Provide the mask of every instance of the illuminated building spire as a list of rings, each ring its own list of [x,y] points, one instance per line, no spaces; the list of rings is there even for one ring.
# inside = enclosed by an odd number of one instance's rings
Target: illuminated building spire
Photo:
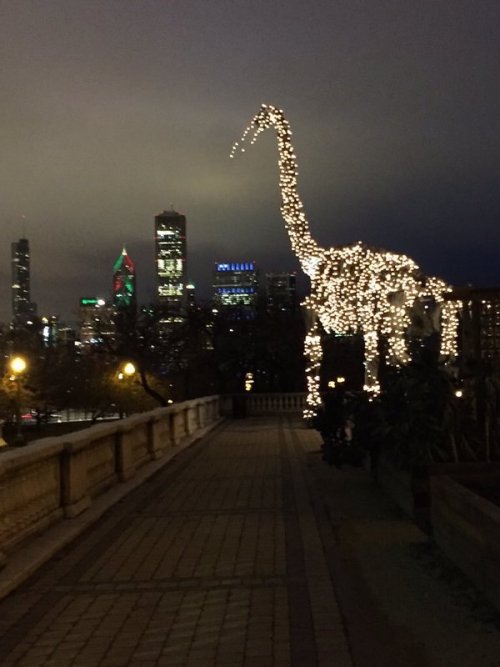
[[[118,309],[126,309],[134,312],[136,308],[136,280],[135,267],[134,263],[128,254],[124,245],[122,251],[113,266],[113,305]]]

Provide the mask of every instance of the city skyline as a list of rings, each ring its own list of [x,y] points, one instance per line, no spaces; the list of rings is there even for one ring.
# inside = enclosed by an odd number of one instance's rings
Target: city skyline
[[[171,209],[157,214],[154,219],[156,243],[155,264],[155,293],[149,301],[137,302],[136,268],[124,244],[118,258],[113,262],[109,272],[112,277],[112,286],[102,286],[91,296],[78,295],[75,299],[73,315],[66,319],[49,307],[46,312],[37,313],[36,303],[29,301],[30,287],[30,260],[29,239],[23,238],[11,244],[12,268],[11,299],[11,314],[1,324],[15,322],[23,312],[25,319],[56,317],[60,323],[72,324],[80,328],[82,321],[82,308],[94,307],[97,303],[100,307],[111,309],[129,308],[135,313],[137,306],[157,305],[169,309],[172,305],[166,305],[165,296],[174,288],[182,288],[179,293],[175,292],[174,310],[184,311],[188,306],[196,303],[194,291],[199,290],[203,295],[199,302],[218,306],[220,295],[214,277],[217,271],[237,272],[241,270],[252,273],[256,288],[252,290],[253,307],[257,303],[258,295],[265,296],[269,305],[275,306],[270,293],[275,294],[282,306],[293,307],[296,289],[296,272],[270,272],[260,273],[255,261],[236,262],[231,258],[228,263],[216,263],[210,284],[196,286],[189,281],[185,270],[187,255],[186,230],[187,222],[185,216]],[[161,249],[165,233],[170,234],[172,229],[183,232],[181,237],[171,242],[166,251]],[[165,261],[175,264],[178,252],[182,252],[182,269],[174,266],[165,272]],[[20,314],[18,303],[20,299],[25,310]],[[20,271],[25,277],[17,277]],[[18,292],[22,288],[21,300]]]
[[[283,106],[292,125],[299,166],[299,188],[315,235],[324,246],[360,241],[410,255],[428,275],[438,275],[456,285],[497,286],[500,203],[500,96],[498,84],[500,8],[496,2],[437,2],[360,3],[317,1],[313,7],[294,0],[287,3],[202,2],[178,3],[64,2],[38,3],[22,1],[2,5],[0,31],[3,67],[0,80],[4,92],[0,118],[3,147],[1,166],[3,243],[0,247],[0,321],[10,320],[10,243],[24,235],[30,240],[33,299],[42,313],[58,313],[70,320],[80,295],[96,293],[109,283],[109,266],[124,243],[138,265],[140,302],[152,300],[155,294],[153,216],[172,204],[189,217],[189,278],[209,296],[212,262],[252,258],[263,271],[297,271],[280,214],[275,143],[270,135],[238,162],[228,160],[230,146],[263,101]]]

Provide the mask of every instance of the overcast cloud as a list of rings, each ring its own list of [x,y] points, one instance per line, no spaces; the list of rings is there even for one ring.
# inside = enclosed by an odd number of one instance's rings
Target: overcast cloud
[[[214,260],[255,259],[264,270],[298,269],[279,214],[276,143],[271,132],[237,160],[228,160],[230,147],[263,101],[281,106],[291,121],[300,171],[299,187],[314,235],[325,245],[361,240],[409,254],[427,271],[459,284],[500,285],[498,262],[500,203],[500,45],[500,3],[496,0],[275,0],[33,0],[0,0],[0,259],[0,320],[10,319],[10,243],[23,235],[23,215],[32,255],[32,295],[41,312],[73,317],[80,296],[110,293],[112,265],[124,242],[136,263],[142,301],[154,295],[153,215],[171,205],[187,215],[189,277],[207,297]]]

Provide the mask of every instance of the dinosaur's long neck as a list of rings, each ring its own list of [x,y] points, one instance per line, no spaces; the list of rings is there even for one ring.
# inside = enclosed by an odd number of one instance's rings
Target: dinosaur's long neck
[[[320,248],[311,236],[308,223],[303,210],[303,205],[297,191],[297,177],[298,173],[295,153],[291,141],[291,133],[288,121],[281,116],[275,119],[274,124],[277,132],[279,155],[279,183],[282,201],[281,210],[294,253],[298,258],[305,273],[311,275],[315,263],[314,259],[318,257]]]

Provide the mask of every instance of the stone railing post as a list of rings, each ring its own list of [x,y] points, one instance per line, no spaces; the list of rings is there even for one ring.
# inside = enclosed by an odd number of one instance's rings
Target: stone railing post
[[[185,434],[190,435],[194,431],[193,424],[193,420],[192,418],[193,414],[193,410],[192,406],[189,402],[183,411],[184,421]]]
[[[187,433],[189,435],[193,434],[200,428],[199,409],[199,405],[197,401],[190,401],[187,406],[186,411]]]
[[[170,419],[170,413],[163,408],[159,408],[153,412],[148,424],[148,446],[150,457],[153,461],[161,458],[165,451],[171,444]]]
[[[81,440],[76,446],[71,442],[65,442],[63,451],[61,453],[61,475],[62,503],[65,517],[70,518],[78,515],[91,506],[91,499],[88,492],[87,469],[87,461],[89,453],[84,447],[84,443]]]
[[[172,417],[172,439],[174,445],[178,445],[182,439],[185,435],[186,431],[185,420],[185,410],[176,406],[173,410]]]
[[[119,481],[125,481],[134,475],[135,469],[135,464],[133,459],[134,423],[130,423],[130,418],[121,423],[118,428],[115,446],[115,468]]]

